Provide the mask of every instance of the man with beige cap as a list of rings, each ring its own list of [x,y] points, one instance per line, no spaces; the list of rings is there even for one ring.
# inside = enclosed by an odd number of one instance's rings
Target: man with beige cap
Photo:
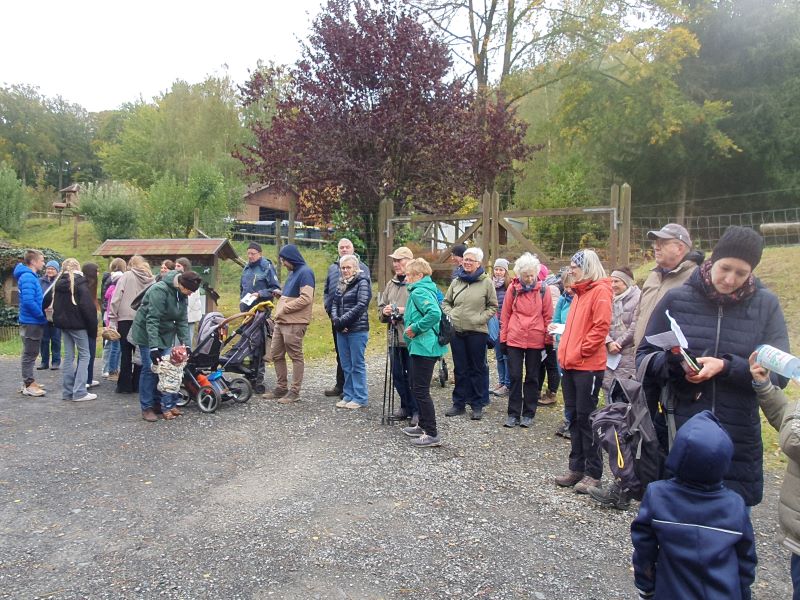
[[[644,337],[650,316],[661,298],[671,289],[683,285],[697,266],[697,262],[687,258],[692,248],[692,242],[688,232],[681,224],[670,223],[657,230],[648,232],[648,238],[652,240],[656,263],[656,267],[651,271],[642,287],[641,298],[634,319],[636,323],[634,338],[634,344],[637,348]]]
[[[335,292],[339,283],[340,277],[339,259],[344,256],[349,255],[356,255],[354,245],[352,241],[346,238],[341,238],[337,244],[338,258],[329,266],[323,293],[323,302],[325,310],[329,317],[331,316],[331,309]],[[336,331],[332,324],[331,328],[336,354],[337,365],[336,382],[333,388],[324,391],[325,396],[342,397],[344,382],[344,374],[341,365],[337,341]],[[364,277],[370,280],[370,271],[367,265],[360,261],[359,267]]]
[[[393,385],[400,399],[400,407],[393,415],[400,419],[411,418],[411,427],[417,427],[419,419],[419,411],[417,403],[412,391],[410,376],[410,356],[403,336],[403,332],[405,327],[403,317],[409,295],[405,280],[405,265],[414,258],[412,251],[407,247],[403,246],[398,248],[390,255],[394,276],[388,283],[380,296],[378,305],[380,321],[389,324],[389,340],[394,342],[390,350],[392,354],[391,360]],[[391,328],[395,329],[396,334],[393,339]]]

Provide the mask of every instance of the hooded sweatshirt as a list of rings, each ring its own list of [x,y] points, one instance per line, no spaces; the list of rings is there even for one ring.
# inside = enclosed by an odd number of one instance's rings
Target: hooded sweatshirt
[[[304,259],[295,245],[289,243],[280,250],[279,257],[292,264],[293,268],[287,278],[273,315],[275,322],[279,324],[307,324],[311,322],[313,300],[315,285],[315,279],[313,271],[307,265]]]
[[[17,282],[19,293],[19,315],[18,320],[21,325],[44,325],[48,323],[42,308],[43,292],[37,275],[29,266],[23,263],[18,263],[14,269],[13,274]]]
[[[753,529],[742,498],[736,493],[724,487],[722,480],[733,456],[733,443],[711,411],[704,411],[691,418],[678,432],[665,466],[674,478],[652,483],[647,488],[637,516],[631,526],[635,585],[642,596],[660,599],[692,598],[703,599],[749,599],[756,566],[755,543]]]
[[[132,321],[135,317],[136,311],[130,306],[134,299],[146,288],[153,284],[155,280],[151,272],[144,269],[132,268],[125,272],[117,283],[114,293],[108,306],[108,319],[111,327],[117,328],[119,321]]]

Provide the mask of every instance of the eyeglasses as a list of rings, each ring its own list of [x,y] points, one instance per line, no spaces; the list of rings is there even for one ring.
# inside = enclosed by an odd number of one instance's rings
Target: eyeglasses
[[[475,263],[480,262],[474,259],[464,258],[462,262],[467,263]]]

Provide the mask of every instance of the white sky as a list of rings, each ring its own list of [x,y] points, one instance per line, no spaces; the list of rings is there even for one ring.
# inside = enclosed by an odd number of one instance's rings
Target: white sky
[[[223,74],[226,66],[233,82],[242,83],[259,59],[291,64],[300,56],[298,38],[305,39],[323,0],[227,0],[222,2],[174,0],[123,2],[119,0],[12,0],[3,3],[0,42],[0,84],[22,83],[39,87],[42,94],[51,97],[58,95],[91,111],[112,109],[141,97],[147,101],[167,90],[177,78],[196,84],[210,74]]]

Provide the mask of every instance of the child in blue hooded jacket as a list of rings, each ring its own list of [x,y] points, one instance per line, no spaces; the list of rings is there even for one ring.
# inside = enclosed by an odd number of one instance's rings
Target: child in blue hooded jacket
[[[673,478],[652,483],[647,488],[637,516],[631,526],[634,576],[639,598],[674,599],[682,598],[739,600],[752,598],[750,588],[755,576],[756,555],[753,529],[742,496],[724,487],[722,481],[733,457],[733,443],[714,415],[707,410],[695,415],[679,429],[665,465]]]

